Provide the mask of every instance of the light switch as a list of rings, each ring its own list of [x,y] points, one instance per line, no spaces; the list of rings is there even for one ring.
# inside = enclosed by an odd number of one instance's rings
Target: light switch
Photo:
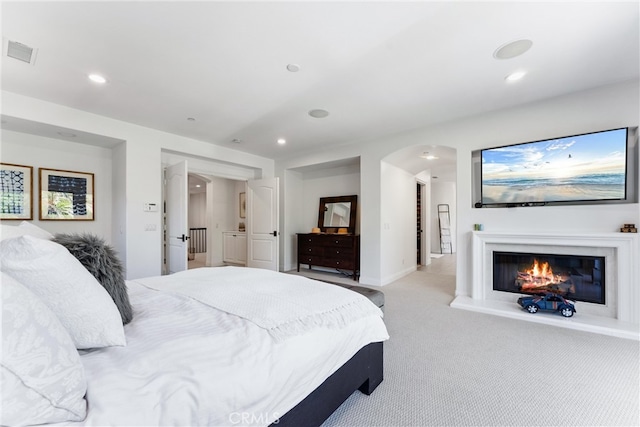
[[[156,203],[145,203],[143,209],[146,212],[156,212],[158,211],[158,207]]]

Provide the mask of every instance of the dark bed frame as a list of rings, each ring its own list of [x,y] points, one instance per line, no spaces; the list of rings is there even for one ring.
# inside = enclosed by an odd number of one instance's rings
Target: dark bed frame
[[[343,365],[302,401],[269,427],[298,427],[302,426],[309,427],[320,426],[355,390],[359,390],[369,396],[383,380],[383,342],[374,342],[362,348],[348,361]]]

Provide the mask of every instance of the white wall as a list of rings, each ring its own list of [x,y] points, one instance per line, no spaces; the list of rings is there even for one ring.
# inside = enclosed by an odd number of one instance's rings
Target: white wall
[[[486,230],[520,230],[524,228],[542,231],[606,232],[617,231],[622,223],[640,223],[640,209],[638,204],[561,207],[557,206],[504,209],[474,209],[472,189],[472,152],[478,149],[516,142],[538,140],[612,128],[638,125],[640,88],[636,80],[516,107],[409,131],[364,142],[344,145],[339,149],[310,151],[304,155],[277,162],[222,147],[169,134],[3,91],[3,114],[125,140],[125,165],[117,165],[124,169],[126,196],[114,197],[114,210],[125,210],[124,245],[127,249],[128,279],[159,274],[161,270],[160,212],[155,215],[141,211],[144,202],[159,202],[161,198],[161,149],[165,149],[256,168],[263,177],[284,176],[286,170],[348,158],[360,157],[360,186],[361,284],[385,284],[385,277],[394,277],[403,272],[402,266],[393,265],[395,247],[382,244],[382,210],[389,202],[390,192],[383,194],[382,161],[389,153],[405,147],[428,144],[448,146],[457,149],[456,211],[457,215],[457,294],[470,294],[471,280],[471,261],[470,234],[474,223],[483,223]],[[144,232],[145,225],[151,220],[158,224],[158,232]],[[287,218],[282,218],[283,228],[288,234],[298,231],[289,228]],[[283,201],[287,212],[295,199]],[[413,237],[407,237],[406,247],[414,247]],[[116,233],[114,241],[122,238]],[[638,150],[634,160],[638,162]],[[126,206],[119,205],[125,199]]]
[[[623,223],[640,223],[640,209],[638,203],[626,204],[568,206],[556,206],[504,209],[474,209],[472,193],[472,152],[477,149],[522,141],[537,140],[620,127],[637,126],[639,116],[639,82],[633,81],[564,96],[416,130],[377,140],[367,142],[367,153],[372,156],[379,147],[378,157],[382,158],[390,151],[406,146],[430,143],[450,146],[457,149],[456,221],[457,231],[457,294],[470,294],[471,281],[471,233],[474,223],[482,223],[487,231],[512,230],[582,232],[616,232]],[[371,173],[371,180],[367,176],[373,168],[363,155],[362,173],[364,182],[375,182],[375,174]],[[380,262],[385,262],[390,254],[385,246],[381,245]],[[368,239],[379,240],[375,235],[362,234],[363,246],[369,246]],[[636,150],[634,161],[638,163],[638,154]],[[363,187],[363,198],[369,190]],[[383,199],[380,203],[382,207],[388,201]],[[374,234],[376,229],[370,228],[369,233]]]
[[[606,129],[639,125],[639,88],[637,80],[554,98],[512,108],[409,131],[360,143],[343,145],[339,150],[320,150],[276,163],[277,175],[288,169],[338,160],[344,158],[360,157],[361,183],[360,203],[361,267],[360,283],[384,286],[386,277],[394,277],[405,270],[400,266],[392,266],[396,247],[383,244],[382,209],[394,201],[392,192],[382,192],[384,181],[381,160],[391,153],[403,148],[428,144],[451,147],[457,150],[456,208],[457,272],[457,294],[469,294],[471,284],[471,233],[474,223],[483,223],[486,230],[520,230],[524,227],[530,230],[551,231],[558,230],[580,232],[617,231],[622,223],[640,223],[640,209],[638,203],[615,205],[497,209],[476,209],[472,207],[475,202],[472,192],[472,152],[478,149],[516,142],[539,140]],[[414,247],[412,236],[407,238],[406,247]],[[637,149],[634,161],[639,161]]]
[[[1,134],[2,140],[2,147],[1,158],[2,162],[18,164],[33,167],[33,223],[38,226],[52,233],[92,233],[105,239],[108,243],[112,243],[112,157],[113,153],[111,149],[69,142],[61,140],[3,130]],[[66,170],[94,173],[94,221],[40,221],[39,198],[39,185],[38,172],[39,168]]]
[[[244,223],[246,228],[247,219],[240,216],[240,193],[245,193],[246,198],[247,187],[247,183],[240,181],[233,181],[233,193],[231,206],[233,209],[233,219],[232,223],[228,224],[228,231],[238,231],[240,222]]]
[[[189,193],[188,218],[188,228],[206,228],[206,192],[199,192],[197,193]]]
[[[223,265],[223,237],[222,232],[237,229],[237,204],[238,196],[237,181],[217,177],[207,176],[210,181],[207,185],[207,204],[208,212],[206,226],[208,230],[208,252],[207,259],[210,266],[216,266]]]
[[[189,228],[202,227],[207,228],[207,266],[218,266],[223,265],[223,231],[238,231],[240,222],[246,223],[246,219],[239,216],[239,194],[246,191],[246,182],[211,176],[203,176],[208,182],[205,192],[191,193],[189,200]]]
[[[311,229],[318,226],[319,204],[319,199],[323,197],[329,197],[348,196],[355,195],[359,196],[360,192],[360,174],[359,167],[354,168],[333,168],[311,173],[305,173],[303,179],[303,196],[301,200],[302,206],[301,216],[302,218],[302,228],[297,232],[311,232]],[[359,230],[359,215],[356,215],[356,234]]]
[[[381,162],[381,194],[384,202],[381,206],[381,238],[380,245],[386,255],[381,267],[381,283],[389,283],[415,270],[417,263],[417,239],[416,232],[417,214],[416,179],[414,175],[386,162]]]
[[[126,211],[120,207],[126,206],[126,167],[127,163],[126,154],[126,146],[124,142],[112,149],[112,156],[113,162],[112,166],[113,178],[112,180],[113,184],[111,191],[112,197],[112,230],[113,246],[120,255],[125,268],[127,260],[127,248],[125,239],[127,222]]]
[[[281,181],[282,188],[280,200],[280,249],[281,253],[280,260],[281,264],[280,268],[283,272],[290,270],[297,266],[297,233],[305,229],[307,220],[302,213],[305,207],[300,202],[304,195],[303,184],[303,173],[290,170],[284,170],[282,173],[284,177]]]
[[[309,233],[313,227],[318,227],[319,199],[323,197],[332,197],[354,195],[358,195],[358,205],[356,219],[356,233],[359,232],[360,171],[358,166],[351,166],[316,170],[304,173],[288,170],[284,171],[283,187],[284,199],[281,203],[281,209],[282,214],[280,239],[281,249],[281,270],[286,271],[290,270],[297,266],[297,238],[296,233]]]
[[[158,275],[162,274],[162,212],[146,212],[142,209],[145,203],[155,203],[160,207],[162,200],[162,152],[187,153],[194,158],[214,160],[229,165],[236,165],[255,170],[258,177],[274,177],[274,161],[221,146],[187,138],[39,100],[4,91],[2,92],[3,114],[9,116],[124,140],[124,152],[119,152],[119,158],[126,158],[125,165],[118,164],[118,169],[125,186],[125,195],[119,194],[113,198],[114,210],[124,212],[125,224],[112,234],[112,239],[117,248],[126,248],[124,262],[128,279]],[[146,231],[148,225],[156,225],[156,230]],[[122,193],[122,187],[116,190]]]

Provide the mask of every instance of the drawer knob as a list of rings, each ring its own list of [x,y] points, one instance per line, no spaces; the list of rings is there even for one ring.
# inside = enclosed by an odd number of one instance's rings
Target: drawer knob
[[[311,252],[312,250],[313,249],[309,248],[308,251]]]

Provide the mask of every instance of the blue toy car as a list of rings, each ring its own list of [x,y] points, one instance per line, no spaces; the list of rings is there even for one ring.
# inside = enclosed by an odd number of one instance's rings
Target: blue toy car
[[[522,296],[516,302],[530,313],[535,313],[539,310],[555,311],[560,312],[561,315],[565,317],[572,317],[576,310],[574,304],[573,304],[558,294],[552,293],[546,293],[542,295]]]

